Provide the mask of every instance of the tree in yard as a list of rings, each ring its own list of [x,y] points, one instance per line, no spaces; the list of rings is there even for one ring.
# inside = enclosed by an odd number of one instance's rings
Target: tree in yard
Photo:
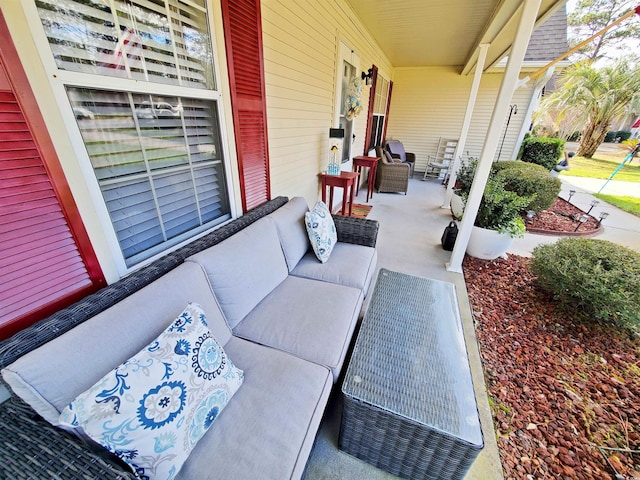
[[[604,139],[613,119],[629,111],[640,112],[640,64],[621,59],[614,64],[597,68],[590,62],[581,62],[568,68],[562,73],[558,87],[553,93],[543,99],[540,107],[547,112],[552,112],[558,121],[568,116],[573,116],[583,127],[577,155],[591,158]]]
[[[572,13],[568,15],[569,35],[570,46],[576,45],[606,27],[632,9],[637,6],[637,0],[578,0]],[[594,61],[609,55],[619,57],[629,45],[627,41],[625,45],[625,40],[638,41],[640,37],[640,22],[627,20],[606,32],[578,50],[571,59]]]

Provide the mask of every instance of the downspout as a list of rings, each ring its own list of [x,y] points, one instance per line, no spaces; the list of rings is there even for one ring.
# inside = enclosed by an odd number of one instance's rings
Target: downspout
[[[542,0],[524,0],[516,34],[511,49],[498,96],[495,103],[485,140],[467,202],[457,239],[449,262],[446,266],[448,271],[462,273],[462,263],[487,181],[499,141],[502,128],[505,122],[512,96],[518,84],[518,77]]]
[[[480,82],[484,68],[488,49],[490,44],[484,43],[479,45],[479,53],[471,89],[458,143],[455,151],[453,164],[449,167],[450,175],[443,203],[441,208],[450,208],[450,204],[453,193],[453,189],[457,178],[457,172],[460,166],[461,160],[461,155],[464,150],[474,108],[477,98]]]
[[[510,159],[515,160],[518,154],[525,135],[529,131],[529,127],[531,123],[534,111],[538,106],[540,99],[540,95],[543,88],[550,79],[555,70],[555,67],[551,67],[545,74],[543,78],[540,79],[536,82],[527,107],[522,125],[516,141],[515,146]]]

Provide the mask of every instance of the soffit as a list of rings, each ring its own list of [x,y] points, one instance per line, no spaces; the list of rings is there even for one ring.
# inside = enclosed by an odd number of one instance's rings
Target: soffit
[[[490,43],[486,67],[493,65],[507,54],[516,31],[522,0],[347,0],[391,62],[394,67],[441,66],[460,66],[463,73],[469,73],[475,66],[477,55],[477,46],[481,43]],[[537,20],[538,24],[557,8],[564,4],[566,0],[542,0]]]

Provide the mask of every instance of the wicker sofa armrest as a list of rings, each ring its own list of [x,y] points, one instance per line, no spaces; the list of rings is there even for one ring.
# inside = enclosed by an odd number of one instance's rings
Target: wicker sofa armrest
[[[406,162],[410,163],[414,163],[415,161],[415,153],[405,152],[406,158]]]
[[[71,434],[54,427],[40,417],[18,397],[14,396],[0,405],[0,436],[2,443],[0,450],[0,479],[36,479],[55,478],[61,480],[105,479],[114,480],[132,480],[137,477],[115,457],[107,452],[100,454],[94,453]]]
[[[379,230],[379,222],[375,220],[342,216],[340,215],[332,215],[337,233],[337,239],[339,242],[348,243],[372,247],[376,246],[378,230]]]

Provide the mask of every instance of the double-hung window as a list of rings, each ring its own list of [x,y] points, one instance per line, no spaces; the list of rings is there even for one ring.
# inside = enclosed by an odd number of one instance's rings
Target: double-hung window
[[[230,218],[230,205],[223,155],[220,121],[220,93],[217,89],[206,0],[36,0],[35,4],[57,68],[57,77],[61,81],[70,104],[126,266],[130,267]]]
[[[376,146],[380,146],[382,143],[388,103],[389,87],[389,81],[380,75],[378,75],[376,84],[374,106],[371,122],[371,133],[368,148],[368,150],[373,150]]]

